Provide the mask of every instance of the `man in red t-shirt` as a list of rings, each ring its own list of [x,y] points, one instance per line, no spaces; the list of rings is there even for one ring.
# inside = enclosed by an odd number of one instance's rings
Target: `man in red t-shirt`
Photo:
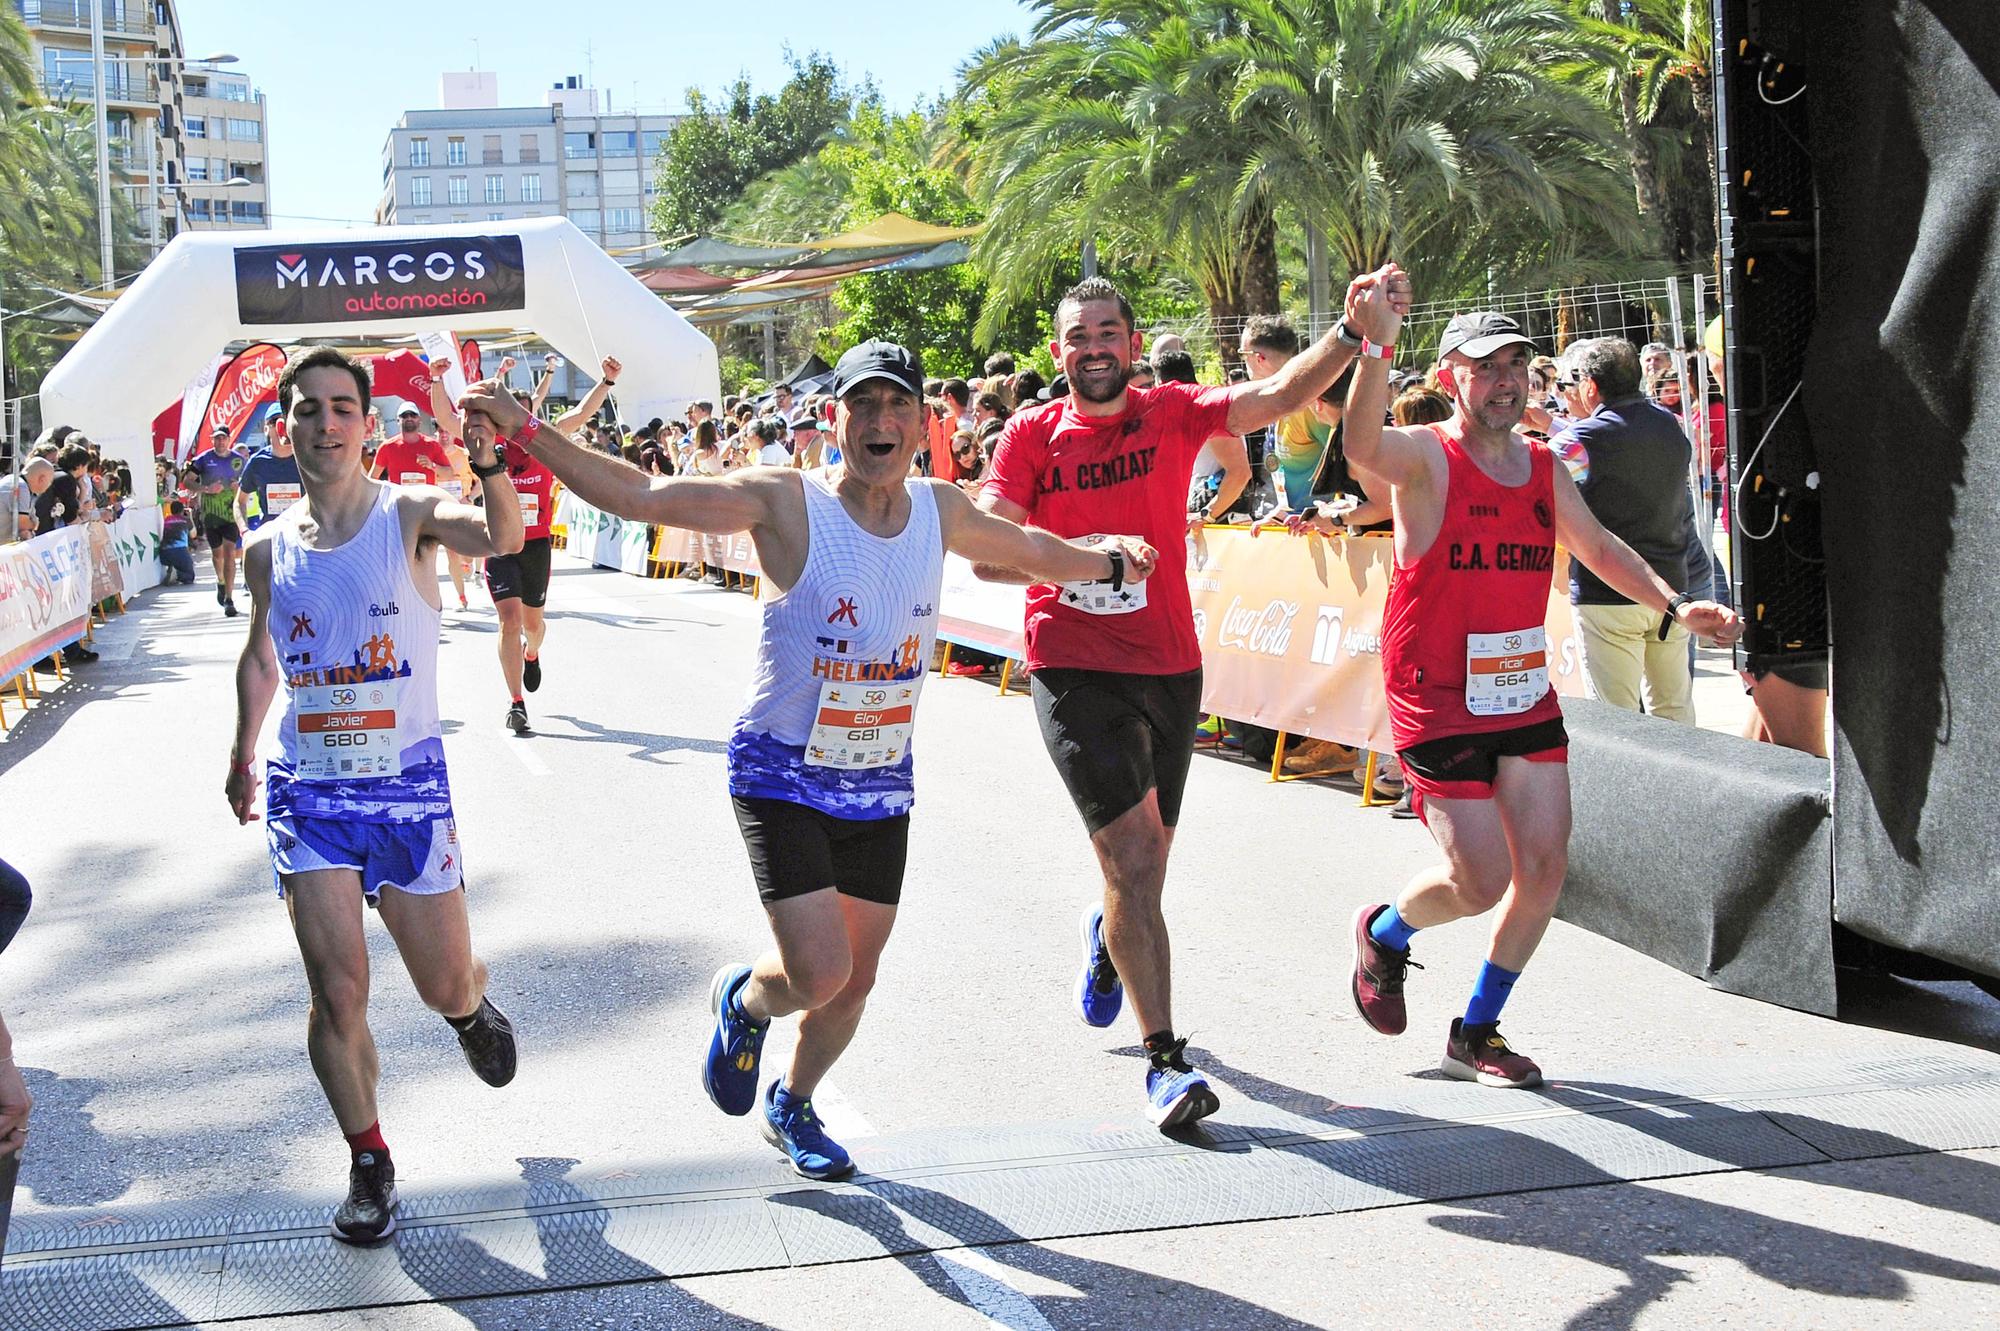
[[[1215,388],[1168,382],[1147,390],[1127,386],[1143,345],[1128,302],[1112,283],[1092,277],[1067,292],[1057,306],[1052,351],[1071,389],[1067,396],[1014,414],[1001,436],[980,503],[996,514],[1068,537],[1117,532],[1138,534],[1160,552],[1159,575],[1136,587],[1097,582],[1035,585],[1028,592],[1025,633],[1037,712],[1045,743],[1088,828],[1105,877],[1103,897],[1083,917],[1084,962],[1074,992],[1082,1019],[1100,1028],[1117,1019],[1127,989],[1148,1053],[1148,1114],[1162,1128],[1185,1124],[1215,1111],[1217,1098],[1172,1031],[1170,947],[1160,900],[1190,760],[1201,701],[1201,655],[1185,574],[1187,530],[1208,515],[1189,515],[1187,501],[1196,457],[1205,443],[1239,438],[1313,402],[1351,362],[1360,338],[1330,333],[1270,378]]]
[[[1413,932],[1497,909],[1489,949],[1464,1015],[1452,1021],[1441,1066],[1447,1075],[1492,1086],[1538,1085],[1541,1070],[1498,1035],[1501,1008],[1554,914],[1565,872],[1571,818],[1566,732],[1548,679],[1545,619],[1557,543],[1623,596],[1663,614],[1700,636],[1733,643],[1741,628],[1731,608],[1679,593],[1590,513],[1575,483],[1547,447],[1516,432],[1529,399],[1530,340],[1511,317],[1491,312],[1454,317],[1440,339],[1438,380],[1456,406],[1449,421],[1417,428],[1384,429],[1390,362],[1408,300],[1391,289],[1400,272],[1392,263],[1350,292],[1349,318],[1367,338],[1348,399],[1344,443],[1349,462],[1394,487],[1395,565],[1382,631],[1382,660],[1392,731],[1413,802],[1445,854],[1445,862],[1416,876],[1395,902],[1365,905],[1354,916],[1351,995],[1363,1019],[1380,1034],[1400,1034],[1408,1025],[1403,989]]]
[[[383,444],[377,451],[371,477],[405,485],[434,485],[454,475],[454,469],[444,447],[436,437],[423,434],[420,429],[421,419],[418,408],[406,402],[399,413],[400,434]]]

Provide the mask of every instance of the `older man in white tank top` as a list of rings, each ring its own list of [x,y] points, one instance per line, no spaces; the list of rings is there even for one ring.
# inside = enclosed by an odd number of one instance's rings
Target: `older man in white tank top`
[[[467,395],[590,504],[633,520],[719,533],[750,531],[769,588],[751,694],[728,747],[730,793],[777,946],[754,962],[722,967],[710,991],[715,1020],[702,1080],[717,1107],[738,1116],[761,1104],[764,1134],[807,1178],[840,1178],[853,1171],[848,1153],[826,1135],[811,1107],[811,1094],[854,1035],[900,900],[912,796],[911,731],[934,635],[944,551],[1016,567],[1058,581],[1138,582],[1151,572],[1156,553],[1135,537],[1067,541],[983,513],[953,484],[909,477],[912,459],[925,442],[922,366],[901,346],[872,340],[849,351],[835,369],[840,466],[825,473],[752,467],[715,480],[657,477],[536,428],[504,393],[480,384]],[[772,1018],[803,1012],[791,1068],[758,1096],[758,1055]]]
[[[498,556],[521,549],[521,516],[488,420],[467,423],[466,444],[486,500],[483,510],[451,499],[439,488],[375,483],[361,468],[370,390],[367,372],[330,347],[296,355],[279,378],[280,429],[293,443],[304,498],[258,530],[243,557],[254,610],[237,674],[238,709],[226,794],[240,823],[255,820],[256,746],[268,710],[281,684],[287,699],[278,752],[267,760],[267,828],[277,886],[290,911],[312,994],[307,1033],[311,1061],[351,1150],[350,1195],[333,1214],[333,1236],[353,1244],[383,1241],[395,1229],[395,1172],[377,1112],[378,1060],[366,1018],[369,975],[362,905],[376,904],[425,1003],[450,1022],[475,1073],[490,1085],[505,1085],[515,1073],[515,1042],[508,1020],[485,999],[487,969],[471,951],[462,864],[443,755],[434,673],[441,615],[436,564],[441,548],[472,557]]]

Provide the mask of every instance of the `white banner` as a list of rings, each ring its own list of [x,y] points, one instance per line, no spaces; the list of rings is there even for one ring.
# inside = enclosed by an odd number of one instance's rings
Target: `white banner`
[[[0,681],[8,680],[53,650],[79,640],[88,626],[91,578],[84,525],[74,525],[18,544],[0,547]]]
[[[428,360],[435,362],[442,359],[450,361],[450,368],[442,378],[448,400],[456,405],[469,386],[464,374],[460,350],[455,335],[447,331],[429,331],[419,334],[419,342]],[[430,414],[429,399],[416,404],[426,415]]]
[[[597,509],[579,498],[570,490],[564,488],[558,499],[554,524],[566,528],[567,550],[574,556],[588,560],[596,565],[643,576],[647,571],[652,529],[645,524],[627,520]]]
[[[125,594],[129,598],[162,582],[162,569],[159,556],[163,514],[160,506],[128,506],[111,528],[113,547],[124,581]]]
[[[184,389],[178,438],[173,459],[177,467],[186,465],[201,437],[209,403],[218,375],[230,356],[224,352],[216,355],[202,373],[198,375]]]
[[[1017,659],[1023,658],[1026,585],[986,582],[975,577],[971,563],[960,556],[948,553],[945,557],[938,631],[938,637],[948,642]]]

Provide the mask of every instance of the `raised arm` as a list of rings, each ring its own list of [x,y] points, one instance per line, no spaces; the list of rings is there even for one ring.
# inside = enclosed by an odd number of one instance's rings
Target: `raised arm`
[[[1335,382],[1356,358],[1357,348],[1339,338],[1337,325],[1268,379],[1247,382],[1234,386],[1227,420],[1230,432],[1241,435],[1258,430],[1310,405]],[[1395,264],[1389,264],[1376,272],[1359,276],[1351,282],[1344,309],[1344,321],[1352,330],[1361,328],[1354,316],[1357,291],[1380,288],[1396,306],[1398,317],[1409,308],[1411,290],[1408,277]]]
[[[1388,412],[1390,360],[1383,358],[1362,356],[1359,361],[1349,391],[1343,421],[1343,451],[1350,465],[1399,487],[1412,488],[1426,484],[1431,476],[1431,451],[1436,445],[1428,431],[1389,428],[1383,425]],[[1380,273],[1356,281],[1369,284],[1349,291],[1350,320],[1372,344],[1392,347],[1400,330],[1402,312],[1392,294],[1374,280]]]
[[[444,385],[444,378],[452,363],[447,357],[430,362],[428,378],[431,411],[438,424],[440,433],[455,439],[462,439],[464,434],[463,420],[460,414],[450,401]]]
[[[248,636],[236,670],[237,712],[224,793],[240,825],[259,817],[252,810],[259,778],[255,768],[255,746],[280,680],[279,665],[267,621],[270,598],[271,557],[269,540],[252,540],[244,551],[244,572],[252,603],[248,621]]]
[[[508,447],[523,447],[591,506],[635,521],[717,533],[745,532],[767,519],[773,494],[769,486],[756,483],[783,475],[778,469],[756,469],[722,478],[652,476],[614,456],[586,448],[565,435],[534,420],[506,390],[487,380],[468,389],[465,406],[487,413],[508,437]]]
[[[622,369],[621,363],[614,357],[607,357],[602,363],[602,377],[579,404],[555,421],[555,429],[565,435],[569,435],[584,422],[592,418],[608,397]]]
[[[1641,557],[1595,518],[1565,466],[1552,466],[1555,494],[1555,533],[1558,541],[1608,586],[1635,603],[1662,613],[1679,594]],[[1675,614],[1678,622],[1692,633],[1726,646],[1735,643],[1743,629],[1735,610],[1708,599],[1695,599],[1683,602]]]
[[[552,353],[544,358],[544,372],[534,386],[531,396],[530,409],[531,413],[539,416],[546,398],[550,392],[557,367],[557,357]]]
[[[480,486],[484,506],[453,500],[444,491],[427,487],[407,496],[405,501],[424,506],[419,521],[420,536],[438,541],[457,554],[474,558],[510,555],[523,549],[525,533],[517,492],[500,460],[486,418],[468,422],[466,445],[467,460]]]
[[[1035,581],[1069,582],[1118,579],[1123,582],[1138,582],[1149,576],[1158,558],[1148,543],[1131,536],[1110,536],[1106,545],[1094,547],[1063,539],[1039,528],[1025,527],[989,511],[982,511],[957,486],[944,482],[929,482],[940,509],[946,548],[982,566],[999,566]],[[1122,554],[1124,567],[1119,569],[1109,553],[1114,548]]]

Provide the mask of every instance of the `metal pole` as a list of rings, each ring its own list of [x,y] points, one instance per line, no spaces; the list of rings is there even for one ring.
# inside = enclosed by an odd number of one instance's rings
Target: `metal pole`
[[[1306,227],[1309,315],[1309,332],[1312,337],[1320,336],[1330,324],[1330,280],[1325,240],[1322,232],[1316,224],[1308,220]]]
[[[101,280],[108,285],[114,284],[111,191],[110,187],[108,129],[105,88],[106,66],[104,49],[103,6],[106,0],[89,0],[91,7],[91,43],[98,185],[98,214],[100,237]]]
[[[1683,333],[1682,307],[1677,278],[1669,277],[1666,282],[1673,363],[1681,391],[1683,427],[1693,445],[1690,461],[1690,482],[1693,489],[1698,533],[1704,549],[1712,556],[1710,533],[1713,525],[1708,496],[1705,404],[1695,402],[1690,392],[1687,358],[1682,349]]]
[[[1081,251],[1081,259],[1082,275],[1086,278],[1098,276],[1098,264],[1097,251],[1094,238],[1084,241]]]
[[[156,134],[151,149],[151,173],[153,188],[150,233],[150,257],[157,257],[161,243],[160,211],[166,197],[160,158],[161,137]]]

